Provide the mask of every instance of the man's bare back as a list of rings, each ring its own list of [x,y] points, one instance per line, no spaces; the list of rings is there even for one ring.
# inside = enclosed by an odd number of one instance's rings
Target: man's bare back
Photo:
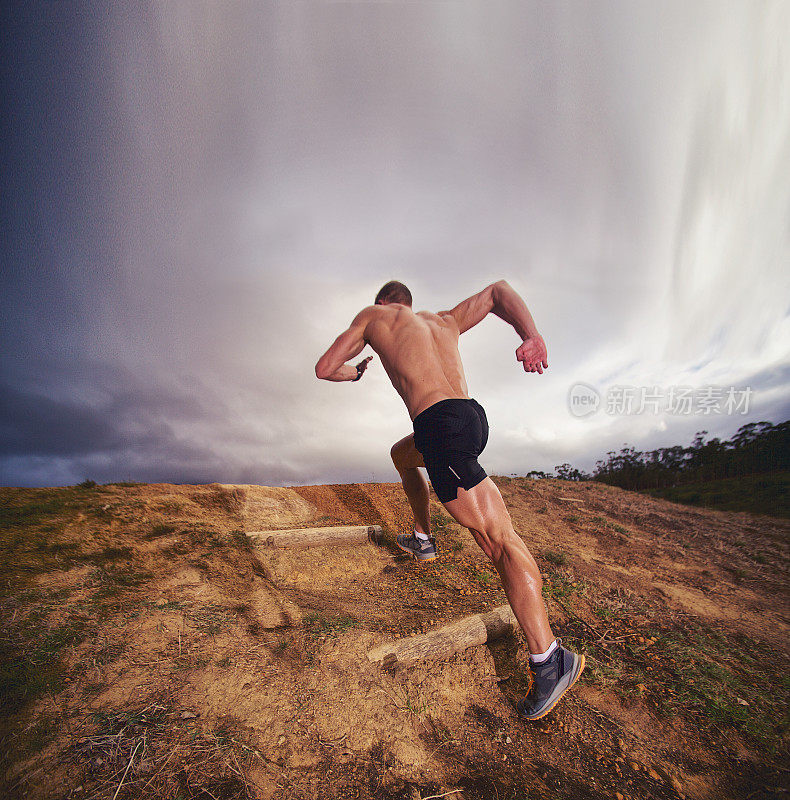
[[[370,306],[362,312],[367,322],[363,337],[378,355],[394,387],[404,401],[412,420],[422,411],[443,399],[468,397],[466,380],[458,348],[459,330],[454,318],[447,312],[436,314],[426,311],[414,312],[407,306],[400,304]]]

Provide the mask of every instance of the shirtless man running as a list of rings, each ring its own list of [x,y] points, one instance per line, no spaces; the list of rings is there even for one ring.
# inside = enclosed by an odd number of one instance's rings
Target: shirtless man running
[[[437,558],[435,541],[430,535],[429,488],[419,468],[425,466],[439,500],[458,523],[468,528],[497,570],[510,605],[527,639],[533,680],[529,693],[517,704],[520,716],[534,721],[548,713],[580,677],[586,658],[563,647],[551,631],[542,595],[542,580],[535,560],[515,530],[499,490],[476,460],[488,438],[488,425],[483,408],[469,396],[458,348],[458,337],[492,313],[511,325],[522,340],[515,354],[526,372],[541,373],[548,367],[546,347],[522,298],[504,280],[493,284],[446,312],[412,311],[412,295],[406,286],[394,280],[381,287],[374,304],[362,310],[315,365],[317,378],[336,382],[361,380],[372,355],[353,366],[345,363],[360,354],[368,343],[379,356],[392,384],[404,401],[413,423],[414,433],[395,443],[390,452],[415,518],[414,533],[397,536],[398,546],[423,562]]]

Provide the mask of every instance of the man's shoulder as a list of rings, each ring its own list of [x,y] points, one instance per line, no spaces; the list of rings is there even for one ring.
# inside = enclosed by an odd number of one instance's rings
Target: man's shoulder
[[[384,309],[384,307],[379,305],[371,305],[364,308],[357,314],[353,322],[357,324],[363,323],[364,324],[379,316]]]
[[[442,323],[455,325],[457,321],[450,310],[435,312],[427,310],[412,312],[408,307],[397,304],[387,304],[385,305],[373,305],[363,308],[358,314],[355,320],[357,324],[368,324],[376,320],[398,322],[405,322],[400,312],[407,310],[415,316],[428,322]]]
[[[427,311],[418,313],[425,316],[426,319],[435,321],[436,322],[440,322],[457,328],[457,321],[451,310],[441,310],[443,311],[433,312]]]
[[[371,337],[375,337],[375,331],[382,323],[386,325],[391,313],[386,306],[380,305],[372,305],[364,308],[358,313],[353,322],[352,326],[357,328],[368,343],[371,343]]]

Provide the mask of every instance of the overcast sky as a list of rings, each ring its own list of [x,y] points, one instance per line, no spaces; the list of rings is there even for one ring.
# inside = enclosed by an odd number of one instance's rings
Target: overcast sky
[[[542,375],[524,374],[514,357],[518,337],[493,316],[460,340],[471,394],[487,408],[492,432],[482,463],[491,474],[523,474],[567,461],[588,470],[611,449],[688,444],[696,430],[729,438],[743,423],[790,418],[790,4],[783,2],[520,2],[80,3],[63,2],[0,3],[2,50],[2,314],[0,320],[0,485],[51,485],[120,480],[281,484],[397,480],[388,447],[410,431],[410,419],[376,359],[361,383],[333,384],[315,379],[314,362],[385,281],[396,277],[411,286],[417,309],[445,309],[503,277],[524,296],[548,345],[549,369]],[[607,405],[621,386],[648,387],[666,400],[674,387],[734,389],[749,407],[669,414],[663,406],[629,414]],[[601,406],[587,417],[572,414],[567,395],[579,381],[599,393]]]

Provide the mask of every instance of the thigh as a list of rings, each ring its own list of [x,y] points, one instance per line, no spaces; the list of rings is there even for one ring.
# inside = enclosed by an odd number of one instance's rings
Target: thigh
[[[456,499],[443,503],[446,509],[458,523],[474,532],[483,533],[512,527],[510,516],[500,492],[489,476],[469,490],[460,488]]]
[[[415,446],[414,441],[414,434],[410,434],[397,442],[391,449],[391,454],[395,464],[398,469],[425,467],[422,456]]]

